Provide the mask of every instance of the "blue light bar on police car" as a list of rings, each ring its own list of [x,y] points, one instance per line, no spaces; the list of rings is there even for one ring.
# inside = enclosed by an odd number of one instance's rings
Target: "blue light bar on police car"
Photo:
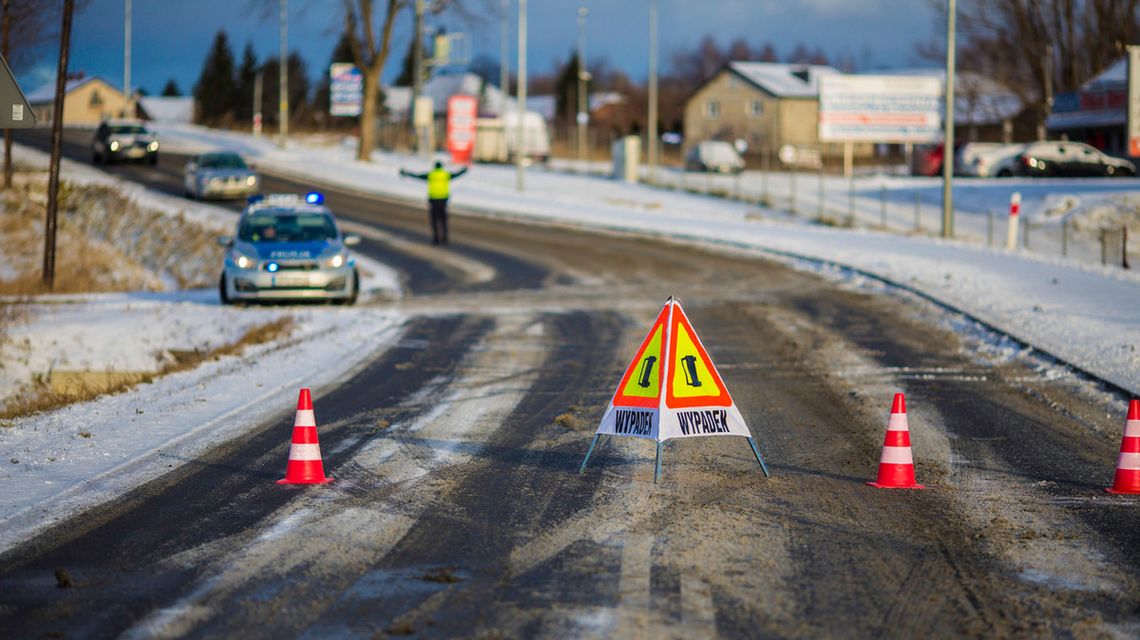
[[[305,201],[310,204],[322,204],[324,200],[323,194],[318,192],[308,192],[305,197]]]
[[[252,205],[258,203],[264,199],[264,195],[260,194],[250,195],[247,199],[247,205]]]

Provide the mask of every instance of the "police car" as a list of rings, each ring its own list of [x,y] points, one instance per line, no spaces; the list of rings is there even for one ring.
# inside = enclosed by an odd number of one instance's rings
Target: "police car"
[[[226,247],[224,267],[219,284],[221,303],[291,300],[325,300],[343,304],[354,304],[360,291],[355,256],[346,248],[360,243],[360,237],[353,234],[342,234],[331,211],[323,205],[323,195],[310,193],[303,197],[293,194],[279,194],[251,197],[238,222],[236,236],[219,237],[219,243]]]

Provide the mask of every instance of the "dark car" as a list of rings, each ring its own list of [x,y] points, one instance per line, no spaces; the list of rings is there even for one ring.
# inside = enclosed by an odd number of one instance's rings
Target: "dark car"
[[[1135,165],[1130,161],[1106,155],[1095,148],[1085,143],[1062,141],[1031,143],[1021,155],[1016,167],[1018,174],[1036,177],[1115,177],[1135,175]]]
[[[129,121],[105,121],[97,128],[91,145],[93,161],[99,163],[104,161],[109,163],[124,160],[143,161],[153,165],[157,164],[159,144],[155,136],[140,123]]]

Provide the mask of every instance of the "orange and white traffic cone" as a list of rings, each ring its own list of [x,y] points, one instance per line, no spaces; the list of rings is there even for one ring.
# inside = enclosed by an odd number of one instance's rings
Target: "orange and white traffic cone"
[[[923,489],[923,485],[917,484],[915,476],[905,404],[905,399],[903,393],[897,393],[894,398],[889,419],[880,461],[877,481],[866,483],[876,488]]]
[[[1120,448],[1113,486],[1104,490],[1112,494],[1140,494],[1140,400],[1132,399],[1130,402],[1123,436]]]
[[[325,476],[319,446],[314,412],[309,388],[302,388],[300,392],[286,473],[286,477],[278,481],[278,484],[321,484],[331,482],[333,478]]]

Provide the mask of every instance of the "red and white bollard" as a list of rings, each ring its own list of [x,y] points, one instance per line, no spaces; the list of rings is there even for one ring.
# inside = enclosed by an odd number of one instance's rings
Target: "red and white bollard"
[[[1011,195],[1010,204],[1010,209],[1008,226],[1007,245],[1007,250],[1012,251],[1017,248],[1018,231],[1021,196],[1020,192],[1015,192]]]

